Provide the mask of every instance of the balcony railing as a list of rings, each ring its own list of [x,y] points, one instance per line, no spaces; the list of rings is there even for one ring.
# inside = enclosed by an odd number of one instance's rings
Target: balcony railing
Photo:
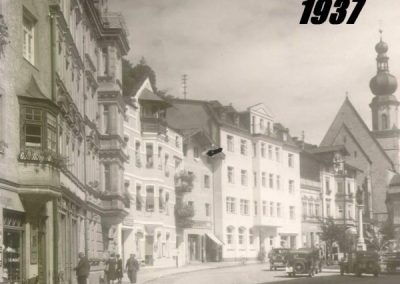
[[[161,119],[157,118],[149,117],[142,117],[141,120],[142,132],[148,132],[166,135],[167,133],[167,125],[165,121]]]
[[[106,14],[102,15],[102,20],[104,27],[108,28],[117,29],[121,29],[127,34],[128,32],[126,24],[124,19],[121,13],[113,12],[107,12]]]

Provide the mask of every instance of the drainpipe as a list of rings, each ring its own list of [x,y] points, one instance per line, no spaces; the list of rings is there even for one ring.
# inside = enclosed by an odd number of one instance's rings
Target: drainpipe
[[[56,70],[56,16],[54,12],[51,12],[49,17],[50,23],[50,44],[51,50],[50,54],[51,58],[51,99],[55,104],[56,98],[56,84],[55,80],[56,78],[55,74]],[[52,202],[53,204],[53,243],[54,247],[53,248],[53,277],[54,283],[59,283],[58,274],[58,241],[59,237],[58,226],[58,217],[57,198],[54,198]]]

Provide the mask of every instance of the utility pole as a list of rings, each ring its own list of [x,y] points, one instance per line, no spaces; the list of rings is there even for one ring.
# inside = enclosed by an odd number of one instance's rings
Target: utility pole
[[[187,74],[183,74],[182,77],[182,84],[183,92],[184,100],[186,100],[187,96]]]

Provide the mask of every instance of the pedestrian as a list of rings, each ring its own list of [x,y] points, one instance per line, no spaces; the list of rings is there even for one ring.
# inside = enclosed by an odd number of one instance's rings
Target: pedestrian
[[[76,272],[77,280],[78,284],[87,284],[87,279],[89,275],[90,271],[90,266],[89,262],[87,258],[83,252],[80,252],[78,256],[79,256],[79,261],[77,265],[74,269]]]
[[[115,257],[115,253],[112,253],[110,257],[106,262],[106,267],[105,271],[107,278],[107,283],[110,284],[114,284],[114,280],[118,279],[117,278],[117,262]]]
[[[122,283],[123,273],[123,268],[122,259],[120,258],[120,254],[117,254],[116,258],[117,266],[117,275],[118,283],[120,284]]]
[[[136,254],[131,254],[129,259],[127,260],[126,267],[128,275],[128,277],[130,281],[130,283],[136,283],[137,279],[137,271],[139,271],[139,262],[136,260],[135,255]]]

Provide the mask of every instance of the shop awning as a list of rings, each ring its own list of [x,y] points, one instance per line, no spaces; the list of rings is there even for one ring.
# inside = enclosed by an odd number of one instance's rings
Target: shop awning
[[[223,242],[216,237],[213,233],[206,233],[207,237],[208,237],[214,242],[218,245],[222,246],[223,244]]]

